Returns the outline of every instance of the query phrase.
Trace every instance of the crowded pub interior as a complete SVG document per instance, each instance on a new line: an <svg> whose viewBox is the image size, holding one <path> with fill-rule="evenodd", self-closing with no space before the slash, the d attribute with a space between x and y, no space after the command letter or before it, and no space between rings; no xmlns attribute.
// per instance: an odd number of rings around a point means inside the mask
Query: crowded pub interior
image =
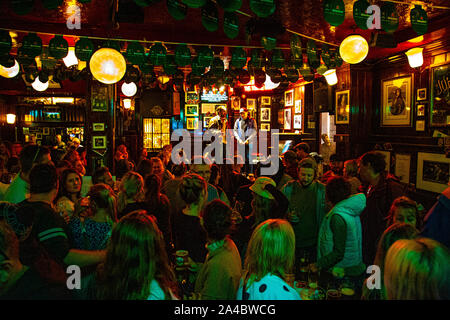
<svg viewBox="0 0 450 320"><path fill-rule="evenodd" d="M5 0L0 2L0 275L0 300L390 300L450 300L450 0Z"/></svg>

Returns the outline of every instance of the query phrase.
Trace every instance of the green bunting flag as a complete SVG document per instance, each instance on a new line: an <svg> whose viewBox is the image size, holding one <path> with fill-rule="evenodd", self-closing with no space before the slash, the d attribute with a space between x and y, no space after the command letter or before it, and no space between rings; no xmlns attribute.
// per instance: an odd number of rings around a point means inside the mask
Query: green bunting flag
<svg viewBox="0 0 450 320"><path fill-rule="evenodd" d="M410 17L411 23L413 29L419 36L424 34L427 32L428 26L428 17L426 11L422 9L423 8L419 5L415 5L415 8L412 9L410 13Z"/></svg>
<svg viewBox="0 0 450 320"><path fill-rule="evenodd" d="M330 25L334 26L338 26L342 24L345 18L345 5L343 0L324 0L323 5L323 14L325 19Z"/></svg>

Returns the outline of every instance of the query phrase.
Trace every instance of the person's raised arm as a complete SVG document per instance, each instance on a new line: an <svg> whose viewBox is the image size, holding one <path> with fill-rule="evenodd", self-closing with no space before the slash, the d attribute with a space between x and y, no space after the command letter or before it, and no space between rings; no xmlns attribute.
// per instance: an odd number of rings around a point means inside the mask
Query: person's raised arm
<svg viewBox="0 0 450 320"><path fill-rule="evenodd" d="M67 265L78 265L79 267L83 267L97 264L101 262L105 259L106 255L106 250L92 251L81 250L75 249L71 249L68 253L64 259L64 263Z"/></svg>

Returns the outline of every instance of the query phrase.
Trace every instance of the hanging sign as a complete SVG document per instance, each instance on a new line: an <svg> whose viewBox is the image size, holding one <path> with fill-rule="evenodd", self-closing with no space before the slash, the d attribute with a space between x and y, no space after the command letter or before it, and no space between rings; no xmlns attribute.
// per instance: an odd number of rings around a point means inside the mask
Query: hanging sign
<svg viewBox="0 0 450 320"><path fill-rule="evenodd" d="M367 24L368 20L371 15L367 13L366 14L367 9L370 5L367 0L357 0L353 5L353 18L355 22L360 29L366 30L368 29Z"/></svg>
<svg viewBox="0 0 450 320"><path fill-rule="evenodd" d="M77 58L81 61L89 61L94 51L94 46L92 42L92 41L87 38L82 37L81 39L76 42L75 47L75 54Z"/></svg>
<svg viewBox="0 0 450 320"><path fill-rule="evenodd" d="M330 58L330 53L329 46L327 44L323 44L321 48L321 56L323 61L326 66L329 66L331 57Z"/></svg>
<svg viewBox="0 0 450 320"><path fill-rule="evenodd" d="M183 3L179 0L167 0L166 3L167 9L170 15L176 20L182 20L186 18L188 10L188 6L184 3Z"/></svg>
<svg viewBox="0 0 450 320"><path fill-rule="evenodd" d="M198 55L198 63L203 67L210 67L214 57L214 54L211 48L207 47L204 47L200 49Z"/></svg>
<svg viewBox="0 0 450 320"><path fill-rule="evenodd" d="M307 52L308 62L311 68L315 69L319 67L320 63L320 61L318 58L317 53L317 49L315 41L311 40L308 40L307 47Z"/></svg>
<svg viewBox="0 0 450 320"><path fill-rule="evenodd" d="M231 61L231 65L236 68L240 69L243 68L246 64L247 60L247 56L245 50L241 47L237 47L233 49Z"/></svg>
<svg viewBox="0 0 450 320"><path fill-rule="evenodd" d="M345 18L345 5L343 0L324 0L323 5L323 14L325 19L330 25L334 26L338 26L342 24Z"/></svg>
<svg viewBox="0 0 450 320"><path fill-rule="evenodd" d="M126 54L126 57L129 62L136 65L140 65L144 63L145 61L145 50L143 46L138 42L134 41L128 43Z"/></svg>
<svg viewBox="0 0 450 320"><path fill-rule="evenodd" d="M266 50L271 51L276 47L277 43L277 42L276 38L271 37L267 36L262 36L261 40L261 44Z"/></svg>
<svg viewBox="0 0 450 320"><path fill-rule="evenodd" d="M190 64L191 60L191 53L189 49L186 44L180 44L176 47L175 54L175 62L176 62L178 66L183 67Z"/></svg>
<svg viewBox="0 0 450 320"><path fill-rule="evenodd" d="M41 38L36 35L36 33L29 33L28 35L24 37L22 43L21 52L25 55L33 58L41 54L42 52L42 42Z"/></svg>
<svg viewBox="0 0 450 320"><path fill-rule="evenodd" d="M242 0L217 0L217 4L218 3L220 7L222 7L225 12L233 12L240 9L242 5Z"/></svg>
<svg viewBox="0 0 450 320"><path fill-rule="evenodd" d="M415 8L412 9L410 13L410 17L411 23L413 29L418 35L422 35L426 33L428 28L428 19L426 11L422 9L423 8L419 5L415 5Z"/></svg>
<svg viewBox="0 0 450 320"><path fill-rule="evenodd" d="M383 30L389 33L393 33L394 32L398 29L399 23L399 18L397 10L396 12L396 8L395 4L389 2L385 2L382 4L381 11L381 26Z"/></svg>
<svg viewBox="0 0 450 320"><path fill-rule="evenodd" d="M68 42L64 39L62 35L55 35L55 37L50 40L49 45L49 55L50 57L54 57L56 59L60 59L66 57L68 53Z"/></svg>
<svg viewBox="0 0 450 320"><path fill-rule="evenodd" d="M161 43L157 42L151 47L149 55L150 60L153 65L158 66L162 66L165 64L166 60L167 51L166 49Z"/></svg>
<svg viewBox="0 0 450 320"><path fill-rule="evenodd" d="M239 33L239 20L237 14L233 12L226 12L224 13L224 17L223 28L224 32L228 38L233 39L237 37Z"/></svg>
<svg viewBox="0 0 450 320"><path fill-rule="evenodd" d="M201 13L201 18L202 24L208 31L213 32L217 30L218 28L218 10L216 6L212 1L208 1L202 8Z"/></svg>
<svg viewBox="0 0 450 320"><path fill-rule="evenodd" d="M203 93L201 96L201 100L207 102L221 102L228 101L228 97L226 93L224 92L223 94L219 93L214 93L211 91L206 92L208 93Z"/></svg>
<svg viewBox="0 0 450 320"><path fill-rule="evenodd" d="M29 13L33 10L34 4L34 0L12 0L14 1L10 1L10 5L11 5L14 12L19 15L25 15Z"/></svg>

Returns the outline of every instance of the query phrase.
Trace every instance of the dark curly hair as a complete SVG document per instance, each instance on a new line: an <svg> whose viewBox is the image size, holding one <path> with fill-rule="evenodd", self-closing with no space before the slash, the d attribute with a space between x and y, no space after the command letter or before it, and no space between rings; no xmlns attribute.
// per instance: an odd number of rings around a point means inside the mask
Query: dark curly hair
<svg viewBox="0 0 450 320"><path fill-rule="evenodd" d="M201 216L203 220L203 227L207 233L210 239L216 241L224 239L230 232L232 225L232 218L231 220L232 209L227 204L220 200L216 199L207 204L204 209Z"/></svg>
<svg viewBox="0 0 450 320"><path fill-rule="evenodd" d="M188 174L183 176L179 191L182 199L187 204L197 203L199 201L200 197L202 191L207 189L207 184L205 180L201 176L197 174Z"/></svg>

